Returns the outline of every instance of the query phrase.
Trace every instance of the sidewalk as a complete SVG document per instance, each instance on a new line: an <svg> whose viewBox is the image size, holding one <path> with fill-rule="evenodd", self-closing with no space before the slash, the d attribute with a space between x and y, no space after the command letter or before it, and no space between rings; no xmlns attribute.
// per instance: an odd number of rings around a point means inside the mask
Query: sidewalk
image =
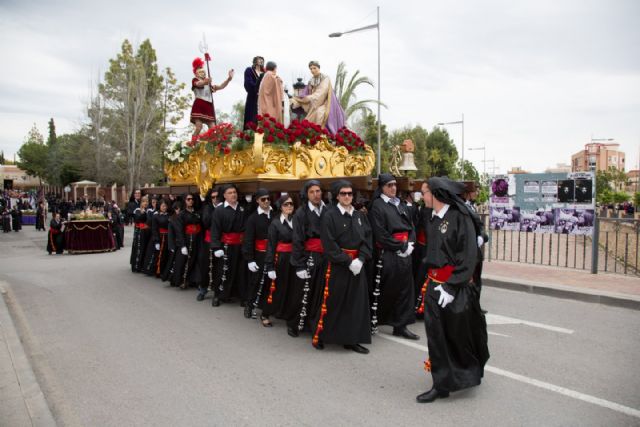
<svg viewBox="0 0 640 427"><path fill-rule="evenodd" d="M5 300L6 290L0 281L0 425L21 427L26 426L55 426L56 424L24 350L11 317Z"/></svg>
<svg viewBox="0 0 640 427"><path fill-rule="evenodd" d="M631 275L627 276L619 274L604 273L592 274L588 271L528 264L524 263L497 261L488 262L485 260L483 267L483 284L490 286L558 297L640 310L640 278Z"/></svg>

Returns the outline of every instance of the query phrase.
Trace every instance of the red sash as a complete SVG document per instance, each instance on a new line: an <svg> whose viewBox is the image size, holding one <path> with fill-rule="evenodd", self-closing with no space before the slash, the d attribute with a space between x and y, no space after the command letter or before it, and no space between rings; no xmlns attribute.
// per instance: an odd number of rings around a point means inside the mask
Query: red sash
<svg viewBox="0 0 640 427"><path fill-rule="evenodd" d="M222 237L221 239L222 243L229 245L241 245L242 243L243 238L244 234L243 232L237 232L235 233L222 233Z"/></svg>
<svg viewBox="0 0 640 427"><path fill-rule="evenodd" d="M205 230L205 234L204 241L208 243L212 242L211 241L211 234L210 229L206 229L208 230Z"/></svg>
<svg viewBox="0 0 640 427"><path fill-rule="evenodd" d="M268 240L266 239L257 239L256 241L255 239L254 248L255 250L261 252L266 252Z"/></svg>
<svg viewBox="0 0 640 427"><path fill-rule="evenodd" d="M426 237L424 229L420 229L417 233L416 237L417 243L423 246L427 245L426 244Z"/></svg>
<svg viewBox="0 0 640 427"><path fill-rule="evenodd" d="M164 228L159 228L159 233L163 234L167 234L168 233L168 229Z"/></svg>
<svg viewBox="0 0 640 427"><path fill-rule="evenodd" d="M61 232L60 230L56 229L50 228L50 232L53 234L60 234Z"/></svg>
<svg viewBox="0 0 640 427"><path fill-rule="evenodd" d="M283 253L281 252L285 252L289 253L292 252L292 243L290 242L278 242L278 243L276 247L276 252Z"/></svg>
<svg viewBox="0 0 640 427"><path fill-rule="evenodd" d="M450 265L446 265L442 267L437 269L428 269L428 277L433 281L439 283L446 283L451 276L455 267Z"/></svg>
<svg viewBox="0 0 640 427"><path fill-rule="evenodd" d="M201 229L201 225L199 224L189 224L185 226L185 233L190 235L194 235L200 233Z"/></svg>
<svg viewBox="0 0 640 427"><path fill-rule="evenodd" d="M135 223L135 227L142 230L148 229L150 227L145 223Z"/></svg>
<svg viewBox="0 0 640 427"><path fill-rule="evenodd" d="M392 234L393 238L398 241L405 242L409 240L409 233L407 232L399 232L397 233ZM381 250L382 246L380 243L376 242L376 246Z"/></svg>
<svg viewBox="0 0 640 427"><path fill-rule="evenodd" d="M306 251L321 253L324 253L323 248L321 240L318 238L311 238L307 240L306 239L304 246Z"/></svg>
<svg viewBox="0 0 640 427"><path fill-rule="evenodd" d="M343 247L342 251L348 255L349 255L352 260L354 260L358 258L359 254L359 250L355 249L344 249Z"/></svg>

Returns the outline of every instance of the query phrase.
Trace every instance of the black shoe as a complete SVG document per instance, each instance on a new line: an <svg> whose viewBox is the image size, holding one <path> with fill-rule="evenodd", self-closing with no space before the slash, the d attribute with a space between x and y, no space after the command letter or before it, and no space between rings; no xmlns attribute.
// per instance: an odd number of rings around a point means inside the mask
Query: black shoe
<svg viewBox="0 0 640 427"><path fill-rule="evenodd" d="M244 308L244 317L248 319L250 319L252 316L252 309L251 305L247 304Z"/></svg>
<svg viewBox="0 0 640 427"><path fill-rule="evenodd" d="M293 327L287 327L287 332L289 336L293 337L297 337L299 336L299 332L298 332L297 328Z"/></svg>
<svg viewBox="0 0 640 427"><path fill-rule="evenodd" d="M400 336L407 339L414 340L419 340L420 338L419 336L415 334L408 330L409 329L405 326L397 328L394 328L393 333L394 336Z"/></svg>
<svg viewBox="0 0 640 427"><path fill-rule="evenodd" d="M203 301L205 297L205 294L201 293L200 292L197 296L197 301Z"/></svg>
<svg viewBox="0 0 640 427"><path fill-rule="evenodd" d="M217 307L220 306L220 300L219 298L214 296L212 300L212 305L213 307Z"/></svg>
<svg viewBox="0 0 640 427"><path fill-rule="evenodd" d="M324 349L324 345L322 341L318 341L318 343L314 345L312 344L314 348L318 350L322 350Z"/></svg>
<svg viewBox="0 0 640 427"><path fill-rule="evenodd" d="M355 344L353 345L344 345L344 348L355 352L361 354L367 354L371 351L365 347L359 344Z"/></svg>
<svg viewBox="0 0 640 427"><path fill-rule="evenodd" d="M429 403L434 401L439 398L445 398L449 397L449 391L439 391L433 388L426 392L421 394L416 397L416 401L419 403Z"/></svg>

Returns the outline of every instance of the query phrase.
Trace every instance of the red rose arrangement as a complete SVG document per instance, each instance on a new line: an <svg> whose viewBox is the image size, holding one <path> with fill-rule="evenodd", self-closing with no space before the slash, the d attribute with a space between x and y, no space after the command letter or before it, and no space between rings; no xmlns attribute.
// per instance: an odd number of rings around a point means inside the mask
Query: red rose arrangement
<svg viewBox="0 0 640 427"><path fill-rule="evenodd" d="M214 126L198 136L194 136L191 141L186 144L193 149L199 143L206 143L206 149L212 154L216 152L223 156L233 151L239 151L246 148L252 144L256 133L263 134L263 143L276 145L288 151L298 140L302 145L314 146L324 138L334 145L345 147L349 153L355 153L364 152L365 143L356 133L346 128L342 128L334 135L330 134L328 130L307 120L293 120L288 128L273 118L266 114L256 116L256 123L248 122L246 130L237 130L229 123L224 123Z"/></svg>

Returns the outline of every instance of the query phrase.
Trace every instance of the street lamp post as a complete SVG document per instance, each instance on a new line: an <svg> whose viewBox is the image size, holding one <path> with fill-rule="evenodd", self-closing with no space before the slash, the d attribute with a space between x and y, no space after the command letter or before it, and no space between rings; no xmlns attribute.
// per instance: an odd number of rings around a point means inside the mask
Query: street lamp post
<svg viewBox="0 0 640 427"><path fill-rule="evenodd" d="M469 151L480 150L484 151L483 152L483 175L486 175L486 143L484 143L482 147L474 147L468 148Z"/></svg>
<svg viewBox="0 0 640 427"><path fill-rule="evenodd" d="M462 133L461 134L461 169L461 177L463 181L465 179L464 162L464 115L462 112L461 120L457 121L445 122L441 122L437 125L442 126L452 124L460 124L461 126Z"/></svg>
<svg viewBox="0 0 640 427"><path fill-rule="evenodd" d="M378 80L377 84L378 88L377 111L378 128L377 137L377 172L379 176L381 172L381 98L381 83L380 38L380 14L379 12L380 8L378 5L377 10L377 22L374 24L359 28L342 32L336 32L329 34L330 39L340 37L345 34L353 33L371 29L377 29L377 42L378 64Z"/></svg>

